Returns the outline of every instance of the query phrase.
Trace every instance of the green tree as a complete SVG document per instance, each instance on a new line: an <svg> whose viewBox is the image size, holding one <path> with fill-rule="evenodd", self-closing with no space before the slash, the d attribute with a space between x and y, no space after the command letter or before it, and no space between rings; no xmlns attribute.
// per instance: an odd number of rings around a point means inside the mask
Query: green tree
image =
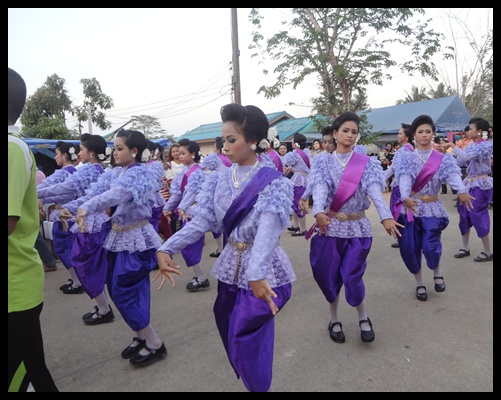
<svg viewBox="0 0 501 400"><path fill-rule="evenodd" d="M159 122L158 118L147 115L140 115L138 116L133 116L131 117L133 121L130 129L135 129L143 132L146 138L159 137L164 137L168 132L162 128Z"/></svg>
<svg viewBox="0 0 501 400"><path fill-rule="evenodd" d="M365 103L356 101L356 94L363 99L365 93L364 88L369 84L383 85L383 81L393 79L387 71L397 65L401 71L411 75L418 73L436 80L437 70L432 60L433 56L441 51L441 42L443 35L429 28L430 20L412 22L415 15L424 13L423 9L415 8L295 8L291 11L293 15L291 20L282 22L285 28L266 40L266 47L261 44L265 39L260 33L262 17L257 9L252 9L249 18L256 28L252 35L252 42L249 48L257 52L252 57L262 54L264 60L270 59L279 62L273 71L277 78L271 86L262 85L257 93L263 93L266 98L273 98L279 95L284 87L290 85L295 89L309 75L317 76L321 89L319 98L311 100L319 112L328 112L330 116L335 117L346 111L360 111L359 107ZM397 43L411 51L410 59L403 59L399 53L390 54L384 47L393 43ZM263 69L264 75L268 74L268 69Z"/></svg>
<svg viewBox="0 0 501 400"><path fill-rule="evenodd" d="M28 137L50 139L67 139L71 138L70 132L66 125L66 113L72 113L72 104L65 86L65 80L56 74L48 76L44 84L35 91L33 95L28 97L20 119L23 134Z"/></svg>
<svg viewBox="0 0 501 400"><path fill-rule="evenodd" d="M80 82L83 86L84 101L82 106L78 106L74 107L74 113L77 117L78 123L77 127L78 129L78 133L81 134L83 127L82 123L89 120L89 112L90 114L92 123L97 125L100 129L104 131L112 127L112 123L106 119L106 115L101 110L107 110L113 108L113 99L102 92L101 86L95 77L90 79L81 79Z"/></svg>
<svg viewBox="0 0 501 400"><path fill-rule="evenodd" d="M438 77L440 83L435 88L433 83L428 83L428 93L430 98L439 98L454 95L458 96L472 116L480 116L492 122L493 118L493 48L492 9L482 9L481 19L471 13L472 9L446 9L442 10L444 22L443 26L447 29L446 40L443 44L453 57L449 57L452 67L440 70ZM472 25L472 21L478 22Z"/></svg>
<svg viewBox="0 0 501 400"><path fill-rule="evenodd" d="M397 100L396 104L398 105L403 104L423 101L425 100L429 100L430 98L427 93L427 89L425 87L419 88L418 87L413 85L411 88L410 93L406 92L408 91L403 91L408 95L404 98L406 99L401 99Z"/></svg>

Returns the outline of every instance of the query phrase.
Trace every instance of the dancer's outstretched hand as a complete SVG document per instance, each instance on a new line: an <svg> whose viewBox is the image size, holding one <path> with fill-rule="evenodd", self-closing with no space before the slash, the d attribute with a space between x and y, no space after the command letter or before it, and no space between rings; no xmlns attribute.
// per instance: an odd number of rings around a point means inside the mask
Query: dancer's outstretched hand
<svg viewBox="0 0 501 400"><path fill-rule="evenodd" d="M163 286L167 278L171 282L171 286L175 288L175 283L174 278L172 274L176 274L182 277L183 275L180 270L180 266L176 265L175 264L170 255L161 251L156 252L158 263L159 269L156 274L152 281L153 282L157 280L160 276L161 280L159 287L156 290L160 290Z"/></svg>

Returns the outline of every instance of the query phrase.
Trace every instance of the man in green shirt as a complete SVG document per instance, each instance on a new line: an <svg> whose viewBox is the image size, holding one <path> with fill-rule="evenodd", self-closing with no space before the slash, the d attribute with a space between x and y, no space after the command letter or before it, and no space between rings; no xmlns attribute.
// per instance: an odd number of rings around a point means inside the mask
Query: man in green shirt
<svg viewBox="0 0 501 400"><path fill-rule="evenodd" d="M8 218L8 392L20 392L27 391L30 382L36 392L59 392L46 365L44 351L40 320L44 296L44 273L39 255L34 246L39 230L39 221L36 182L36 165L34 157L28 146L18 134L19 129L15 125L24 107L27 92L24 80L17 72L8 67Z"/></svg>

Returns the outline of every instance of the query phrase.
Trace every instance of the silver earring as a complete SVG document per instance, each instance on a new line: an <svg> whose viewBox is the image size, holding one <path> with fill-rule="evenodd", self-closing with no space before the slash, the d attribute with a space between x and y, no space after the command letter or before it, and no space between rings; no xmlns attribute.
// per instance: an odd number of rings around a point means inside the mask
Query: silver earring
<svg viewBox="0 0 501 400"><path fill-rule="evenodd" d="M132 153L133 158L137 157L136 156L136 154L134 153Z"/></svg>
<svg viewBox="0 0 501 400"><path fill-rule="evenodd" d="M252 151L256 151L257 147L256 144L251 144L250 148L251 148Z"/></svg>

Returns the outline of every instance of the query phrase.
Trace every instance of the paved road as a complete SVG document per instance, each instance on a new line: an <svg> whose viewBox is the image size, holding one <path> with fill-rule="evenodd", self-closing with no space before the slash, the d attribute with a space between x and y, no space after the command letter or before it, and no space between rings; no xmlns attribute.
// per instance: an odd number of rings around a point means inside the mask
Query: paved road
<svg viewBox="0 0 501 400"><path fill-rule="evenodd" d="M452 194L441 195L450 215L450 223L443 235L443 249L442 266L447 287L444 293L436 293L433 289L432 272L428 269L424 275L428 291L428 302L416 300L414 279L401 262L398 249L391 248L392 238L388 236L380 224L374 208L369 209L369 216L373 222L374 239L365 276L367 310L373 324L377 339L372 343L363 343L360 338L356 309L347 306L343 296L340 306L340 316L346 336L345 344L337 344L330 339L327 329L329 307L313 279L308 259L310 244L301 237L292 237L286 232L282 235L281 243L293 262L297 279L293 287L292 298L276 318L276 335L273 392L493 392L493 262L476 263L472 260L482 249L479 238L472 232L471 257L458 260L453 256L460 247L457 212L453 205ZM211 287L201 292L187 292L184 285L192 279L189 269L183 267L184 278L178 278L176 288L165 287L156 292L156 283L152 287L152 324L168 348L168 358L141 369L135 368L120 356L122 349L128 345L133 335L117 311L114 322L95 326L85 326L80 317L93 308L94 302L85 295L65 295L57 288L68 279L66 270L60 264L58 270L46 274L45 301L41 319L48 365L60 390L66 392L246 392L245 387L235 376L228 362L215 326L212 309L216 293L216 281L211 277ZM207 233L202 265L209 271L214 261L209 255L217 247L211 233ZM175 259L184 266L181 256L176 254ZM314 220L308 215L309 226Z"/></svg>

